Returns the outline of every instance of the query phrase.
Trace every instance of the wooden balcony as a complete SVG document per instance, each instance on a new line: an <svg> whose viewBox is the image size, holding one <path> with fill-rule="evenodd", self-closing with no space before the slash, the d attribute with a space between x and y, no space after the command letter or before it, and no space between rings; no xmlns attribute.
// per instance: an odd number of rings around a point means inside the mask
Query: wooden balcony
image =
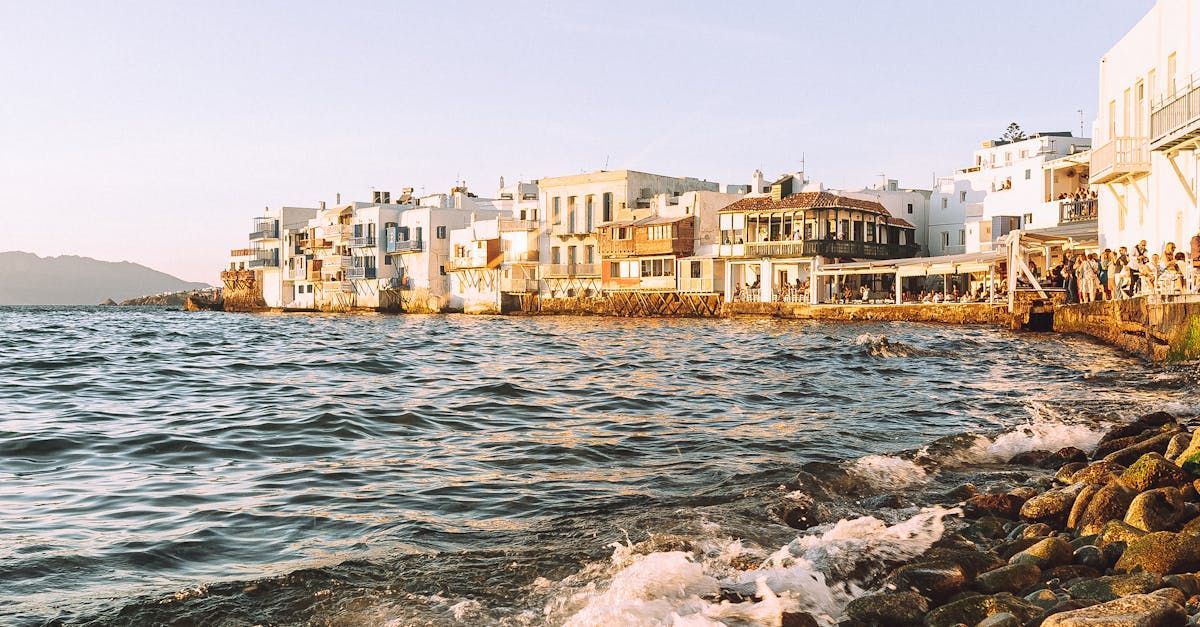
<svg viewBox="0 0 1200 627"><path fill-rule="evenodd" d="M913 257L920 250L917 244L896 244L843 240L821 239L819 240L796 240L757 242L748 242L736 248L744 248L742 254L737 256L753 258L825 257L881 260Z"/></svg>
<svg viewBox="0 0 1200 627"><path fill-rule="evenodd" d="M565 277L599 277L599 264L575 263L577 264L552 264L545 266L544 273L546 277L562 278Z"/></svg>
<svg viewBox="0 0 1200 627"><path fill-rule="evenodd" d="M377 240L375 236L362 236L358 237L351 237L349 241L349 246L352 248L375 248Z"/></svg>
<svg viewBox="0 0 1200 627"><path fill-rule="evenodd" d="M1150 174L1149 144L1146 137L1118 137L1092 151L1090 166L1090 182L1094 184L1103 184L1117 182L1124 179L1131 179Z"/></svg>
<svg viewBox="0 0 1200 627"><path fill-rule="evenodd" d="M1062 224L1094 221L1098 219L1098 203L1096 199L1084 199L1082 200L1066 200L1060 201L1059 209L1060 213L1059 223Z"/></svg>
<svg viewBox="0 0 1200 627"><path fill-rule="evenodd" d="M1150 150L1167 150L1188 142L1200 140L1200 75L1196 75L1178 92L1175 98L1164 101L1151 109L1150 122Z"/></svg>
<svg viewBox="0 0 1200 627"><path fill-rule="evenodd" d="M500 232L511 232L534 231L539 230L539 222L532 220L523 220L512 218L498 218L498 227Z"/></svg>
<svg viewBox="0 0 1200 627"><path fill-rule="evenodd" d="M537 279L515 278L508 279L502 279L500 283L500 291L506 293L513 293L517 294L534 293L538 292L539 287Z"/></svg>
<svg viewBox="0 0 1200 627"><path fill-rule="evenodd" d="M346 271L346 278L352 280L372 280L376 278L377 271L376 267L352 267Z"/></svg>

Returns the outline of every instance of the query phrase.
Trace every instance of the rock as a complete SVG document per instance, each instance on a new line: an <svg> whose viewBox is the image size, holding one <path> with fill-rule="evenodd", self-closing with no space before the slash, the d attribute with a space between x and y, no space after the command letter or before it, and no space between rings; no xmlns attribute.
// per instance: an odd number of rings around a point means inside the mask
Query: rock
<svg viewBox="0 0 1200 627"><path fill-rule="evenodd" d="M937 607L926 616L925 624L930 627L952 627L960 624L975 625L993 615L1007 613L1017 618L1022 624L1031 620L1042 612L1041 608L1029 602L1005 593L988 596L982 595L966 598Z"/></svg>
<svg viewBox="0 0 1200 627"><path fill-rule="evenodd" d="M948 499L955 502L964 501L969 498L978 494L977 487L970 483L965 483L951 490L947 494Z"/></svg>
<svg viewBox="0 0 1200 627"><path fill-rule="evenodd" d="M1072 506L1067 518L1066 525L1067 529L1075 529L1079 526L1080 521L1092 499L1103 487L1102 485L1092 484L1079 484L1084 486L1077 496Z"/></svg>
<svg viewBox="0 0 1200 627"><path fill-rule="evenodd" d="M990 616L977 624L976 627L1022 627L1022 621L1012 614L1006 612L1002 612Z"/></svg>
<svg viewBox="0 0 1200 627"><path fill-rule="evenodd" d="M1146 491L1136 496L1127 511L1124 522L1133 527L1148 532L1169 530L1174 528L1182 519L1185 511L1184 502L1179 489L1171 487L1163 487Z"/></svg>
<svg viewBox="0 0 1200 627"><path fill-rule="evenodd" d="M1051 568L1072 563L1073 551L1068 541L1059 535L1040 540L1035 544L1015 555L1009 560L1010 564L1029 563L1041 568Z"/></svg>
<svg viewBox="0 0 1200 627"><path fill-rule="evenodd" d="M1007 461L1008 466L1009 465L1040 466L1042 462L1051 456L1051 452L1044 450L1033 450L1016 454Z"/></svg>
<svg viewBox="0 0 1200 627"><path fill-rule="evenodd" d="M1120 520L1115 520L1107 522L1097 537L1094 545L1103 549L1109 545L1117 543L1124 545L1146 535L1145 531L1135 528Z"/></svg>
<svg viewBox="0 0 1200 627"><path fill-rule="evenodd" d="M1009 493L1026 500L1038 495L1049 486L1048 485L1039 489L1031 486L1020 486L1009 490Z"/></svg>
<svg viewBox="0 0 1200 627"><path fill-rule="evenodd" d="M998 538L1004 536L1004 527L1005 520L994 516L985 516L980 518L967 527L963 532L965 536L977 540L989 540Z"/></svg>
<svg viewBox="0 0 1200 627"><path fill-rule="evenodd" d="M1144 438L1137 436L1129 436L1100 443L1093 453L1093 459L1102 458L1112 453L1136 444Z"/></svg>
<svg viewBox="0 0 1200 627"><path fill-rule="evenodd" d="M1032 498L1025 502L1019 512L1021 519L1032 522L1044 522L1061 527L1066 521L1074 501L1083 488L1083 484L1075 484L1053 489Z"/></svg>
<svg viewBox="0 0 1200 627"><path fill-rule="evenodd" d="M885 494L864 498L861 502L862 506L869 510L874 511L882 509L899 509L908 506L908 501L898 494Z"/></svg>
<svg viewBox="0 0 1200 627"><path fill-rule="evenodd" d="M1037 584L1041 577L1041 569L1033 563L1017 563L991 570L980 574L974 583L975 588L987 594L994 594L1000 592L1016 593Z"/></svg>
<svg viewBox="0 0 1200 627"><path fill-rule="evenodd" d="M982 573L1005 565L1007 563L993 552L973 549L962 549L937 547L929 550L923 555L922 560L941 561L951 562L959 565L970 581Z"/></svg>
<svg viewBox="0 0 1200 627"><path fill-rule="evenodd" d="M1192 574L1179 574L1175 575L1169 575L1163 578L1164 585L1180 590L1183 593L1189 598L1200 593L1200 575Z"/></svg>
<svg viewBox="0 0 1200 627"><path fill-rule="evenodd" d="M1081 535L1087 535L1100 532L1106 522L1113 520L1123 520L1128 507L1137 493L1118 482L1114 481L1106 485L1092 496L1083 514L1079 517L1076 531Z"/></svg>
<svg viewBox="0 0 1200 627"><path fill-rule="evenodd" d="M1044 612L1028 624L1032 627L1039 627L1044 624L1045 619L1052 615L1084 608L1098 604L1098 602L1091 600L1071 599L1062 602Z"/></svg>
<svg viewBox="0 0 1200 627"><path fill-rule="evenodd" d="M1144 572L1130 574L1106 576L1078 582L1067 588L1070 596L1077 599L1089 599L1104 602L1128 595L1148 593L1162 586L1162 579L1156 574Z"/></svg>
<svg viewBox="0 0 1200 627"><path fill-rule="evenodd" d="M1127 487L1138 492L1144 492L1152 489L1166 487L1180 487L1190 482L1192 478L1189 474L1157 453L1147 453L1139 458L1121 474L1119 481Z"/></svg>
<svg viewBox="0 0 1200 627"><path fill-rule="evenodd" d="M929 609L927 599L914 592L907 591L903 592L886 592L860 597L851 601L846 607L845 613L852 620L871 625L920 625Z"/></svg>
<svg viewBox="0 0 1200 627"><path fill-rule="evenodd" d="M790 527L803 530L819 524L818 510L816 500L806 493L799 491L794 491L785 496L775 508L777 514L784 524Z"/></svg>
<svg viewBox="0 0 1200 627"><path fill-rule="evenodd" d="M1035 523L1025 527L1022 531L1020 537L1025 538L1036 538L1047 537L1054 531L1052 527L1044 523Z"/></svg>
<svg viewBox="0 0 1200 627"><path fill-rule="evenodd" d="M1073 563L1079 565L1085 566L1099 570L1104 570L1107 566L1106 560L1100 548L1093 545L1088 545L1075 549L1073 556Z"/></svg>
<svg viewBox="0 0 1200 627"><path fill-rule="evenodd" d="M1088 461L1088 454L1082 450L1075 447L1064 447L1043 459L1039 466L1046 469L1057 469L1067 464L1076 463L1084 463Z"/></svg>
<svg viewBox="0 0 1200 627"><path fill-rule="evenodd" d="M1178 465L1183 466L1182 460L1195 454L1200 452L1200 428L1192 432L1188 446L1171 460Z"/></svg>
<svg viewBox="0 0 1200 627"><path fill-rule="evenodd" d="M1156 412L1142 416L1122 426L1111 429L1100 438L1100 445L1116 439L1140 435L1146 431L1159 428L1166 424L1175 424L1175 419L1172 415L1165 412Z"/></svg>
<svg viewBox="0 0 1200 627"><path fill-rule="evenodd" d="M1072 564L1057 567L1043 571L1042 576L1042 582L1051 585L1051 580L1056 580L1060 583L1065 583L1069 585L1072 581L1080 579L1090 579L1099 577L1103 574L1101 570L1087 566Z"/></svg>
<svg viewBox="0 0 1200 627"><path fill-rule="evenodd" d="M1092 534L1090 535L1077 537L1069 542L1074 550L1085 546L1094 545L1098 535L1096 534Z"/></svg>
<svg viewBox="0 0 1200 627"><path fill-rule="evenodd" d="M1186 604L1186 600L1187 598L1183 592L1174 588L1168 587L1153 591L1151 594L1164 598L1178 605L1182 606Z"/></svg>
<svg viewBox="0 0 1200 627"><path fill-rule="evenodd" d="M984 516L994 516L1014 520L1018 518L1022 507L1026 500L1013 494L980 494L967 499L964 505L964 515L970 518L978 518Z"/></svg>
<svg viewBox="0 0 1200 627"><path fill-rule="evenodd" d="M1044 588L1024 596L1025 600L1030 602L1044 609L1048 609L1056 605L1066 599L1066 597L1061 598L1049 589Z"/></svg>
<svg viewBox="0 0 1200 627"><path fill-rule="evenodd" d="M1103 460L1125 465L1133 463L1148 453L1163 453L1171 438L1180 431L1175 429L1144 440L1115 452L1106 455Z"/></svg>
<svg viewBox="0 0 1200 627"><path fill-rule="evenodd" d="M1161 531L1148 534L1130 542L1113 568L1118 572L1130 572L1139 567L1146 571L1162 575L1196 571L1200 569L1200 538L1186 534Z"/></svg>
<svg viewBox="0 0 1200 627"><path fill-rule="evenodd" d="M1059 613L1050 616L1042 623L1042 627L1180 627L1186 624L1187 618L1182 607L1165 598L1147 593L1129 596L1086 608Z"/></svg>
<svg viewBox="0 0 1200 627"><path fill-rule="evenodd" d="M1193 437L1187 433L1179 433L1171 439L1164 453L1165 458L1173 462L1185 451L1187 450Z"/></svg>
<svg viewBox="0 0 1200 627"><path fill-rule="evenodd" d="M1194 517L1184 524L1180 530L1181 533L1186 533L1190 535L1200 535L1200 517Z"/></svg>
<svg viewBox="0 0 1200 627"><path fill-rule="evenodd" d="M1085 462L1079 463L1069 463L1062 466L1056 471L1055 478L1056 482L1063 484L1068 484L1072 483L1072 477L1078 472L1087 467Z"/></svg>
<svg viewBox="0 0 1200 627"><path fill-rule="evenodd" d="M935 601L941 601L959 591L967 582L967 576L962 567L955 563L947 560L937 560L913 563L899 567L887 578L887 582L895 586L896 591L908 591L913 590Z"/></svg>
<svg viewBox="0 0 1200 627"><path fill-rule="evenodd" d="M995 548L1000 557L1007 563L1017 554L1032 546L1041 540L1037 538L1018 538L1018 539L1002 543Z"/></svg>
<svg viewBox="0 0 1200 627"><path fill-rule="evenodd" d="M1083 483L1106 484L1111 480L1116 478L1126 469L1122 465L1111 462L1102 461L1098 461L1090 464L1072 475L1070 479L1070 483Z"/></svg>
<svg viewBox="0 0 1200 627"><path fill-rule="evenodd" d="M781 613L781 627L820 627L818 621L809 612L785 612Z"/></svg>

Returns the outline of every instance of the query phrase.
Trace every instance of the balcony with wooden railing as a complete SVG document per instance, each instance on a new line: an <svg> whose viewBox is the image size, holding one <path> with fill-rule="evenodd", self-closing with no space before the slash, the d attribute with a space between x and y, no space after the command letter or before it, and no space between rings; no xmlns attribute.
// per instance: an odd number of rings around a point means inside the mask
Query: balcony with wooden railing
<svg viewBox="0 0 1200 627"><path fill-rule="evenodd" d="M1149 143L1146 137L1116 137L1092 151L1090 165L1090 182L1094 184L1105 184L1139 177L1150 173Z"/></svg>
<svg viewBox="0 0 1200 627"><path fill-rule="evenodd" d="M352 248L374 248L376 245L376 237L372 234L367 236L363 236L351 237L349 241L349 246Z"/></svg>
<svg viewBox="0 0 1200 627"><path fill-rule="evenodd" d="M532 220L524 220L513 218L498 218L498 229L502 232L511 232L534 231L539 230L539 225L538 221Z"/></svg>
<svg viewBox="0 0 1200 627"><path fill-rule="evenodd" d="M546 277L562 278L567 277L599 277L599 265L592 263L576 263L574 264L550 264L546 266L544 273Z"/></svg>
<svg viewBox="0 0 1200 627"><path fill-rule="evenodd" d="M1067 200L1059 201L1059 223L1062 224L1094 221L1098 219L1098 199L1090 198L1079 200Z"/></svg>
<svg viewBox="0 0 1200 627"><path fill-rule="evenodd" d="M346 270L346 278L352 280L372 280L376 278L377 274L377 268L374 266L355 266Z"/></svg>
<svg viewBox="0 0 1200 627"><path fill-rule="evenodd" d="M1151 108L1150 121L1151 131L1149 141L1151 150L1167 150L1185 143L1200 141L1200 74L1192 76L1185 85L1177 89L1176 94L1173 98L1165 99Z"/></svg>
<svg viewBox="0 0 1200 627"><path fill-rule="evenodd" d="M532 293L536 293L539 289L537 280L524 278L507 278L500 281L500 291L506 293L514 293L519 294Z"/></svg>

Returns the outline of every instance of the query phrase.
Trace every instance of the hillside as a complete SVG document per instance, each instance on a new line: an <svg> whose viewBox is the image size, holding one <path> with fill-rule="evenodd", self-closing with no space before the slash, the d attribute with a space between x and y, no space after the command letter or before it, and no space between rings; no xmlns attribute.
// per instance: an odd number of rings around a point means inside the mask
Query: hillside
<svg viewBox="0 0 1200 627"><path fill-rule="evenodd" d="M107 299L119 301L146 295L206 288L206 284L186 281L132 262L110 262L76 256L41 257L31 253L11 251L0 253L0 305L49 304L78 304L95 305Z"/></svg>

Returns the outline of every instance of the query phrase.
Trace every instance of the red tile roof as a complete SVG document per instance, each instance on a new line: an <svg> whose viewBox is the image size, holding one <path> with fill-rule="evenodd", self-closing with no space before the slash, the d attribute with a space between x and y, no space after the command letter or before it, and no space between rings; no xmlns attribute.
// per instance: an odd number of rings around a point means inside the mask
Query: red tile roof
<svg viewBox="0 0 1200 627"><path fill-rule="evenodd" d="M793 209L806 209L839 208L855 209L885 216L889 215L886 209L878 202L846 197L823 191L821 192L803 192L792 194L783 198L777 202L770 196L749 197L743 198L722 209L723 212L738 211L763 211Z"/></svg>
<svg viewBox="0 0 1200 627"><path fill-rule="evenodd" d="M886 219L886 223L890 225L894 225L899 226L906 228L911 228L915 229L915 226L905 220L901 218L889 216Z"/></svg>

